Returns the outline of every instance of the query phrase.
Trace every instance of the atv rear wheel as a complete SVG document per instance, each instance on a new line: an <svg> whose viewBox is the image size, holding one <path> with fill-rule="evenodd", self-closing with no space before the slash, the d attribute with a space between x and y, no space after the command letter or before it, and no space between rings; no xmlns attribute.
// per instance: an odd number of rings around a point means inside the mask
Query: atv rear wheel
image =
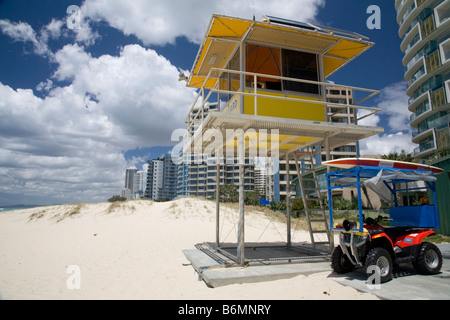
<svg viewBox="0 0 450 320"><path fill-rule="evenodd" d="M423 242L421 247L416 260L413 264L414 267L418 273L426 275L435 274L439 273L442 266L442 255L438 247L431 243Z"/></svg>
<svg viewBox="0 0 450 320"><path fill-rule="evenodd" d="M392 271L393 267L392 258L389 252L385 249L380 247L376 247L369 251L366 260L365 265L367 271L365 272L369 278L373 274L367 270L371 266L377 266L379 269L380 283L384 283L390 281L392 278Z"/></svg>
<svg viewBox="0 0 450 320"><path fill-rule="evenodd" d="M332 254L332 268L336 273L340 274L344 274L353 271L355 266L351 263L349 259L343 252L340 246L337 246L334 250Z"/></svg>

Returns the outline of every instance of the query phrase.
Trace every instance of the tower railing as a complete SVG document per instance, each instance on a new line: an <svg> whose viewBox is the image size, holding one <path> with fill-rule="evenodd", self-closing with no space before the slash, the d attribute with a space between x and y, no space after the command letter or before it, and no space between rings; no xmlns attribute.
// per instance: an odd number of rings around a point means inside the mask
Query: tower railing
<svg viewBox="0 0 450 320"><path fill-rule="evenodd" d="M212 68L205 79L184 122L188 125L188 132L193 133L204 121L208 113L204 106L210 103L220 103L220 96L216 101L212 101L213 93L229 95L231 97L228 101L226 106L222 108L219 107L219 111L226 110L234 96L243 97L253 97L254 105L253 115L258 115L258 98L271 99L275 101L292 101L301 104L314 104L321 105L325 107L324 113L329 121L333 115L343 112L350 114L355 114L355 125L362 119L369 117L381 111L379 108L363 106L358 104L379 94L379 91L370 89L332 83L300 79L273 75L219 68ZM320 93L320 99L312 100L305 94L301 92L291 91L280 91L268 90L260 87L261 79L271 79L282 83L285 81L304 84L316 85ZM327 102L325 91L327 87L340 88L345 91L346 95L345 103ZM226 74L231 75L236 83L239 84L239 88L234 89L230 85L228 89L220 88L221 78L224 79ZM366 93L365 97L355 102L349 95L351 89L355 97L355 92L360 91ZM206 88L206 84L212 79L217 79L216 84L211 88ZM240 83L250 83L250 86L242 87Z"/></svg>

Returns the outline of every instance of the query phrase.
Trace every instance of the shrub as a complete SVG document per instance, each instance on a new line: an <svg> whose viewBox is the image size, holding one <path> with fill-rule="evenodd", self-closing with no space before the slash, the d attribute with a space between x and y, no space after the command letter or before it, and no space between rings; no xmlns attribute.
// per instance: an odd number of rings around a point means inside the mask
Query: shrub
<svg viewBox="0 0 450 320"><path fill-rule="evenodd" d="M119 195L116 195L114 196L109 199L108 198L108 202L123 202L127 200L126 198L118 196Z"/></svg>

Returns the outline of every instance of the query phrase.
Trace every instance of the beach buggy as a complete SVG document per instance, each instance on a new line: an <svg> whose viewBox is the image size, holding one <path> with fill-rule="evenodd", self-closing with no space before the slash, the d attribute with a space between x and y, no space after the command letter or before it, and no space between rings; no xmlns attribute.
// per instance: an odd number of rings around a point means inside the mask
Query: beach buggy
<svg viewBox="0 0 450 320"><path fill-rule="evenodd" d="M401 263L411 263L419 274L434 274L439 273L442 265L442 256L440 250L434 244L425 241L427 237L435 233L432 229L439 228L439 219L436 201L435 174L442 173L443 169L413 163L375 159L349 158L328 161L323 164L341 169L327 174L329 205L330 225L334 231L339 233L339 244L332 253L332 267L335 272L341 274L347 273L357 268L366 268L366 272L369 278L375 272L378 276L379 283L384 283L392 279L393 267ZM358 219L348 219L333 227L332 192L334 188L356 187L358 203ZM363 217L361 191L362 186L372 190L385 201L392 202L394 206L389 209L389 217ZM426 189L428 193L422 193L422 201L411 206L408 199L400 206L402 193ZM382 220L390 220L390 226L379 225ZM434 199L431 205L427 199L430 195Z"/></svg>

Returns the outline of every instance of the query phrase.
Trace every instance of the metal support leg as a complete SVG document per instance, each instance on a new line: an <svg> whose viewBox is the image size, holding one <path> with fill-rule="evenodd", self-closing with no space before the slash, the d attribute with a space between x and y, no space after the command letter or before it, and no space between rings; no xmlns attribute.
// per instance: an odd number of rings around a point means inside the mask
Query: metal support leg
<svg viewBox="0 0 450 320"><path fill-rule="evenodd" d="M245 248L244 227L244 181L245 159L245 141L244 132L242 131L239 135L238 153L239 161L239 216L238 235L237 262L243 267L245 263L245 251L244 253Z"/></svg>
<svg viewBox="0 0 450 320"><path fill-rule="evenodd" d="M286 190L286 205L287 225L287 244L288 250L291 246L291 211L290 190L290 154L286 154L286 181L287 185Z"/></svg>
<svg viewBox="0 0 450 320"><path fill-rule="evenodd" d="M221 155L217 154L217 158L216 177L216 252L219 248L219 244L220 238L219 240L220 234L219 235L220 226L220 191L219 193L220 187L220 156Z"/></svg>

